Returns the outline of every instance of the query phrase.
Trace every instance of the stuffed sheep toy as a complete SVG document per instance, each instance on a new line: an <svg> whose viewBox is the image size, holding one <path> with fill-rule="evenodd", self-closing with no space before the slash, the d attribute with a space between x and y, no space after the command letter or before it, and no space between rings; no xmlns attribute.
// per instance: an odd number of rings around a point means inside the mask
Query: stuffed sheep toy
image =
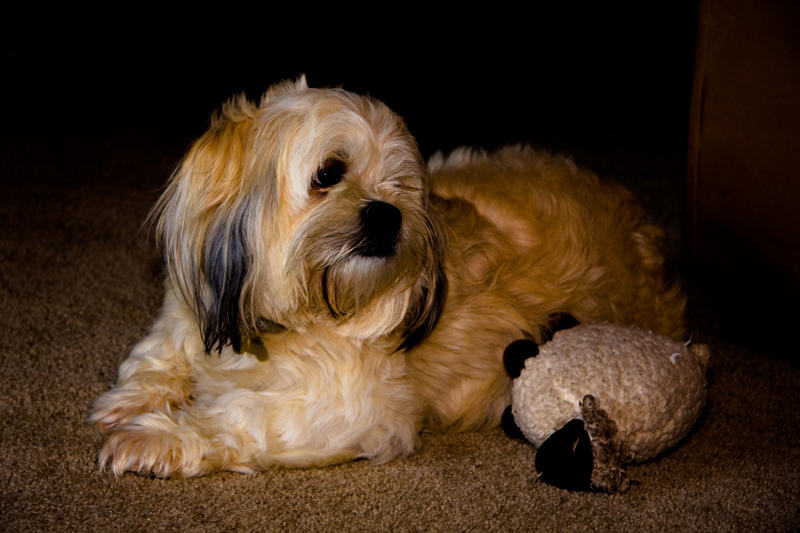
<svg viewBox="0 0 800 533"><path fill-rule="evenodd" d="M689 432L704 410L707 395L705 378L710 356L708 346L683 344L642 329L604 323L578 325L556 333L552 339L540 347L530 340L515 341L507 347L504 358L508 373L513 379L512 404L504 417L504 429L513 436L524 437L537 448L535 464L541 480L569 490L590 490L611 492L629 488L623 465L647 461L676 446Z"/></svg>

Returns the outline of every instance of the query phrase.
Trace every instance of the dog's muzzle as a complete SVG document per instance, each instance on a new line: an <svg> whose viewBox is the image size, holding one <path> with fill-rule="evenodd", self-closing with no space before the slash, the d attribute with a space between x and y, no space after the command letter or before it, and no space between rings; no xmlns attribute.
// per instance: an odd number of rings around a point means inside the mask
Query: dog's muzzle
<svg viewBox="0 0 800 533"><path fill-rule="evenodd" d="M366 257L388 257L393 255L396 251L402 220L402 215L399 209L388 203L380 201L371 201L361 210L361 229L359 243L355 251L360 255Z"/></svg>

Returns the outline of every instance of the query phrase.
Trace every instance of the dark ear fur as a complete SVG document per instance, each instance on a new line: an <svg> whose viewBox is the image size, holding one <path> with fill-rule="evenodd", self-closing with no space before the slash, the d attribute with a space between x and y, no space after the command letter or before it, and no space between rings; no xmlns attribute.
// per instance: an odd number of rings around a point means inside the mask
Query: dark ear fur
<svg viewBox="0 0 800 533"><path fill-rule="evenodd" d="M215 348L219 353L229 342L237 353L242 350L242 332L245 327L242 311L242 292L250 265L246 239L241 220L237 220L232 224L219 226L209 238L205 247L203 270L208 286L208 291L199 291L195 294L206 294L206 298L199 298L198 313L205 350L210 354Z"/></svg>
<svg viewBox="0 0 800 533"><path fill-rule="evenodd" d="M448 293L448 282L445 270L447 243L446 233L440 215L432 203L427 203L428 215L425 220L429 247L428 267L421 277L421 282L418 292L416 306L412 308L406 319L402 342L398 349L408 351L423 343L431 334L437 325L445 306Z"/></svg>
<svg viewBox="0 0 800 533"><path fill-rule="evenodd" d="M398 349L409 351L423 342L429 337L437 324L445 306L447 295L447 279L443 269L440 264L429 286L422 287L418 306L403 335L403 341Z"/></svg>
<svg viewBox="0 0 800 533"><path fill-rule="evenodd" d="M411 311L407 318L402 342L398 350L408 351L419 345L427 339L433 331L437 324L445 307L448 291L448 283L445 268L447 243L442 223L435 209L429 209L429 216L426 221L428 225L429 247L430 253L428 270L423 274L416 305Z"/></svg>
<svg viewBox="0 0 800 533"><path fill-rule="evenodd" d="M246 328L242 310L245 304L243 294L248 277L250 259L246 236L247 213L250 206L246 198L256 198L245 175L253 120L258 109L242 96L231 100L212 119L211 128L195 142L174 175L167 190L151 212L151 220L158 216L158 233L161 238L172 287L195 313L206 352L219 351L230 343L236 351L242 350L242 333ZM258 183L269 183L268 179Z"/></svg>

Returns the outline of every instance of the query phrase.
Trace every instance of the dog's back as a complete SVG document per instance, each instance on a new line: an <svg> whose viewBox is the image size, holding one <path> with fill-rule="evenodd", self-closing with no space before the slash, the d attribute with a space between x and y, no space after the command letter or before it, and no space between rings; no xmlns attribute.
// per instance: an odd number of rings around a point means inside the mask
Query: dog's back
<svg viewBox="0 0 800 533"><path fill-rule="evenodd" d="M567 312L581 322L606 321L637 326L682 340L685 300L678 285L665 282L662 257L658 249L661 230L641 220L641 210L629 192L617 184L600 181L594 174L576 167L571 161L516 145L491 154L467 149L459 149L446 158L436 154L430 162L432 200L447 229L449 243L446 269L449 287L446 308L430 340L409 355L414 369L432 407L428 417L431 425L465 429L497 422L507 402L508 381L502 369L502 347L525 336L543 342L556 317Z"/></svg>

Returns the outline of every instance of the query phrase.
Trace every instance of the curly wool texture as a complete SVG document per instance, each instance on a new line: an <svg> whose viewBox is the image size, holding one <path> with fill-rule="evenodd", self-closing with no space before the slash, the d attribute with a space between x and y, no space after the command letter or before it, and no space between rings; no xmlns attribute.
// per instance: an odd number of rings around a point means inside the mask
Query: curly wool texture
<svg viewBox="0 0 800 533"><path fill-rule="evenodd" d="M602 323L582 325L556 333L553 339L541 347L538 355L527 360L519 378L514 381L512 402L515 421L530 442L538 448L552 434L573 419L582 419L580 403L588 393L617 425L622 443L622 461L626 463L647 461L675 446L690 430L704 409L707 394L705 377L710 354L705 344L691 347L642 329Z"/></svg>

